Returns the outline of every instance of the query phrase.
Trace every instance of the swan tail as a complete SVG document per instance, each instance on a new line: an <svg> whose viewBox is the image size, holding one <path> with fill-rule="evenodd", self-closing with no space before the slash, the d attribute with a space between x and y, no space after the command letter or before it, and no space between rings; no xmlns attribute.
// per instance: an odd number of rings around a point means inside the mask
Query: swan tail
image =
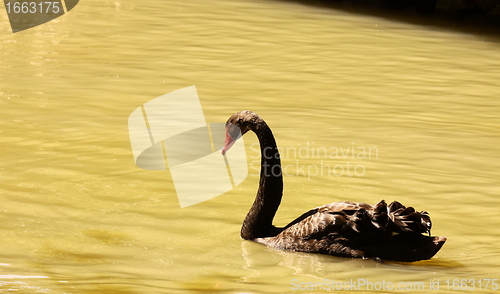
<svg viewBox="0 0 500 294"><path fill-rule="evenodd" d="M418 212L412 207L406 207L398 202L392 202L389 206L382 200L370 210L361 209L350 216L346 226L349 231L350 239L355 240L353 244L353 248L358 248L363 251L366 257L376 257L389 260L410 261L429 259L437 253L446 241L446 237L431 237L430 232L432 224L428 213L424 211ZM427 233L429 236L422 235Z"/></svg>
<svg viewBox="0 0 500 294"><path fill-rule="evenodd" d="M430 232L432 225L429 215L426 211L417 212L413 207L406 207L400 203L395 201L388 206L389 216L390 222L388 222L388 228L395 233L409 233L422 234L426 233L430 235Z"/></svg>

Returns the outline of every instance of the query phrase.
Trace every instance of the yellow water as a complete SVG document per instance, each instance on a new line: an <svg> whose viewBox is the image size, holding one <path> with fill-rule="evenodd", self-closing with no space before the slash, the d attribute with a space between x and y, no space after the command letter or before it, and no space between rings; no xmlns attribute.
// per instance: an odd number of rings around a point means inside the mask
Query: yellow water
<svg viewBox="0 0 500 294"><path fill-rule="evenodd" d="M70 13L46 24L15 34L11 33L6 13L0 13L0 180L0 292L33 293L301 293L329 292L324 284L305 290L296 289L327 280L386 283L381 292L408 292L422 286L426 292L457 292L458 286L476 293L494 293L499 273L500 220L499 216L500 124L500 79L499 38L441 27L285 1L229 0L207 1L88 1L81 1ZM255 136L246 135L249 175L241 185L223 195L191 207L180 208L169 172L143 170L134 165L126 120L133 110L155 97L196 84L207 122L222 122L239 110L252 109L266 119L284 152L285 194L275 222L281 226L307 210L326 203L345 200L373 203L382 199L399 201L430 213L433 221L433 234L448 236L448 242L432 260L413 263L378 263L368 260L356 260L272 250L239 238L240 226L257 189ZM368 286L341 293L373 293ZM324 165L339 166L335 174L327 173ZM430 281L439 283L439 291L430 289ZM400 284L408 289L383 290ZM306 150L300 156L292 150Z"/></svg>

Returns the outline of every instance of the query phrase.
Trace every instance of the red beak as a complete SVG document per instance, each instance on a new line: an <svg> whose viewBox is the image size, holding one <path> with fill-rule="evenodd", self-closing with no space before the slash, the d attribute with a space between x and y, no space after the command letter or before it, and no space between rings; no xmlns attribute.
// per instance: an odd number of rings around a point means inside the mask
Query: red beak
<svg viewBox="0 0 500 294"><path fill-rule="evenodd" d="M234 144L239 137L241 137L241 132L239 129L239 127L230 123L226 123L226 131L225 142L223 147L221 151L222 155L226 155L225 154Z"/></svg>

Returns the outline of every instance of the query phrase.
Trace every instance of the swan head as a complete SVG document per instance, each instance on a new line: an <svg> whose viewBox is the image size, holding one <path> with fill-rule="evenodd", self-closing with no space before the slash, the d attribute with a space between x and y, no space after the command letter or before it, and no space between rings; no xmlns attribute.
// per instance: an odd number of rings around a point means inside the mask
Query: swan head
<svg viewBox="0 0 500 294"><path fill-rule="evenodd" d="M223 147L221 151L223 155L233 146L237 139L238 139L250 130L254 130L258 123L258 122L263 120L257 115L253 112L249 110L244 110L232 115L226 122L226 131L225 142Z"/></svg>

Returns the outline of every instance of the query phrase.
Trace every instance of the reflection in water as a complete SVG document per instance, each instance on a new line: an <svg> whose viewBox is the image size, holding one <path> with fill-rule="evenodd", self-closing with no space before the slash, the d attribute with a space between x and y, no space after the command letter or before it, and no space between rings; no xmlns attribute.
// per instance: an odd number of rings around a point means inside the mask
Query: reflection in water
<svg viewBox="0 0 500 294"><path fill-rule="evenodd" d="M262 245L249 241L242 241L241 245L243 256L247 262L245 268L251 273L241 278L242 283L253 284L269 275L269 268L279 272L286 272L287 279L280 279L283 287L293 290L303 287L318 290L330 290L338 288L337 290L373 290L374 285L383 284L391 286L395 289L399 286L416 285L429 289L431 282L436 283L436 271L443 270L447 268L455 268L460 265L453 261L447 261L436 259L413 263L391 262L384 263L368 260L334 257L317 254L294 252L267 248ZM384 275L377 274L384 271ZM420 277L415 280L415 276Z"/></svg>
<svg viewBox="0 0 500 294"><path fill-rule="evenodd" d="M348 278L353 268L376 269L385 268L400 271L433 271L438 269L463 267L463 265L453 260L446 260L437 258L420 262L412 262L414 263L386 261L382 262L369 259L355 259L316 254L274 249L251 241L242 241L241 244L243 257L245 258L246 264L245 268L251 271L251 275L241 278L246 282L252 282L252 278L257 278L260 274L259 270L268 266L273 266L286 267L293 270L293 275L305 276L320 279L330 275L332 273L336 273L337 277L341 277ZM263 255L268 261L264 262ZM271 262L269 261L270 255L272 255Z"/></svg>
<svg viewBox="0 0 500 294"><path fill-rule="evenodd" d="M357 266L362 267L376 267L376 262L369 260L365 260L346 258L335 257L318 254L288 251L265 247L266 246L250 241L242 241L242 248L243 256L247 263L246 269L252 271L252 275L241 278L246 282L253 282L253 278L257 278L260 274L259 270L268 266L272 266L285 267L293 270L293 275L305 276L319 279L323 278L326 273L324 272L325 264L331 264L336 266L339 270L335 272L340 272L344 266L343 264L348 263L348 268ZM271 254L273 263L263 262L263 255L269 259Z"/></svg>

